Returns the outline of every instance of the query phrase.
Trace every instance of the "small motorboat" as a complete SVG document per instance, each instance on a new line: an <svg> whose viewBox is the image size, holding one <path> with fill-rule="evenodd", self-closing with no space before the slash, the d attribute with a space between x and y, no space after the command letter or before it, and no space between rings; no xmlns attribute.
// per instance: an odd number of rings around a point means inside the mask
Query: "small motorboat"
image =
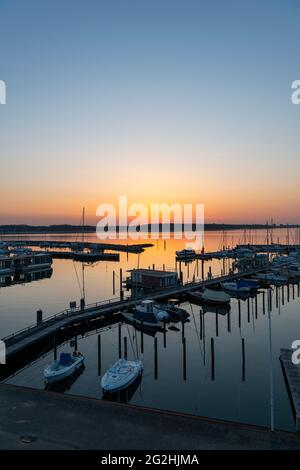
<svg viewBox="0 0 300 470"><path fill-rule="evenodd" d="M173 299L171 299L166 303L161 303L159 304L162 310L164 310L169 316L170 321L175 322L183 320L185 320L189 317L189 313L185 310L183 308L177 307L177 300Z"/></svg>
<svg viewBox="0 0 300 470"><path fill-rule="evenodd" d="M101 386L104 391L107 392L113 393L126 388L130 386L142 373L143 367L142 361L138 360L134 361L129 361L125 359L119 359L103 376L101 380Z"/></svg>
<svg viewBox="0 0 300 470"><path fill-rule="evenodd" d="M80 368L84 360L84 357L80 352L68 353L61 352L59 360L56 360L47 366L44 370L44 379L50 384L62 380L71 375Z"/></svg>
<svg viewBox="0 0 300 470"><path fill-rule="evenodd" d="M202 303L205 303L215 305L228 305L231 299L230 295L224 292L223 291L205 288L204 291L196 291L189 294L189 298L193 301L193 300L198 301Z"/></svg>
<svg viewBox="0 0 300 470"><path fill-rule="evenodd" d="M231 282L225 282L221 283L221 286L224 290L232 292L237 292L246 293L250 292L251 288L249 285L245 285L244 283L239 283L239 281L233 281Z"/></svg>
<svg viewBox="0 0 300 470"><path fill-rule="evenodd" d="M144 300L139 304L135 305L134 309L129 309L121 312L125 319L126 319L132 323L138 324L142 324L146 327L163 328L165 322L169 321L170 317L168 313L160 307L161 306L152 300Z"/></svg>

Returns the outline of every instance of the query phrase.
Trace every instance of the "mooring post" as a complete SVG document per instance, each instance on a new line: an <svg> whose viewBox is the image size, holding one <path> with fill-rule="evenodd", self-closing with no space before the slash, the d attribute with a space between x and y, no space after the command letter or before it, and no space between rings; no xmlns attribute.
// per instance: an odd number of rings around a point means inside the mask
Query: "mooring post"
<svg viewBox="0 0 300 470"><path fill-rule="evenodd" d="M242 380L245 381L245 342L243 337L242 340Z"/></svg>
<svg viewBox="0 0 300 470"><path fill-rule="evenodd" d="M43 318L43 313L41 309L39 309L38 311L37 309L36 316L36 323L38 324L42 323L43 319L42 316Z"/></svg>
<svg viewBox="0 0 300 470"><path fill-rule="evenodd" d="M211 380L214 381L215 375L215 364L214 347L214 338L211 338Z"/></svg>
<svg viewBox="0 0 300 470"><path fill-rule="evenodd" d="M102 335L98 334L98 376L102 375L101 374L101 336Z"/></svg>
<svg viewBox="0 0 300 470"><path fill-rule="evenodd" d="M163 322L163 334L164 344L164 348L166 348L166 319L164 319Z"/></svg>
<svg viewBox="0 0 300 470"><path fill-rule="evenodd" d="M144 350L144 339L143 337L144 323L142 319L141 324L141 351L143 354Z"/></svg>
<svg viewBox="0 0 300 470"><path fill-rule="evenodd" d="M185 329L184 322L182 319L182 342L185 336Z"/></svg>
<svg viewBox="0 0 300 470"><path fill-rule="evenodd" d="M250 300L251 299L247 298L247 311L248 323L250 323Z"/></svg>
<svg viewBox="0 0 300 470"><path fill-rule="evenodd" d="M123 289L122 274L122 269L121 267L119 272L120 282L120 289L119 287L120 293L120 300L123 300L124 296Z"/></svg>
<svg viewBox="0 0 300 470"><path fill-rule="evenodd" d="M182 344L183 346L183 380L186 381L186 339L184 336Z"/></svg>
<svg viewBox="0 0 300 470"><path fill-rule="evenodd" d="M202 341L203 337L203 312L201 308L200 310L200 338Z"/></svg>
<svg viewBox="0 0 300 470"><path fill-rule="evenodd" d="M127 338L128 337L124 336L124 358L127 359Z"/></svg>
<svg viewBox="0 0 300 470"><path fill-rule="evenodd" d="M294 301L295 298L295 286L293 282L292 287L292 297Z"/></svg>
<svg viewBox="0 0 300 470"><path fill-rule="evenodd" d="M272 293L271 289L268 289L268 308L271 313L272 310Z"/></svg>
<svg viewBox="0 0 300 470"><path fill-rule="evenodd" d="M254 302L255 300L255 317L257 320L258 315L258 311L257 300L257 294L256 292L255 298Z"/></svg>
<svg viewBox="0 0 300 470"><path fill-rule="evenodd" d="M265 291L263 291L263 315L265 315Z"/></svg>
<svg viewBox="0 0 300 470"><path fill-rule="evenodd" d="M112 279L113 287L113 297L115 294L115 272L114 269L112 275L113 273L113 281Z"/></svg>
<svg viewBox="0 0 300 470"><path fill-rule="evenodd" d="M121 323L119 323L118 328L118 344L119 356L119 360L122 356L122 351L121 334Z"/></svg>
<svg viewBox="0 0 300 470"><path fill-rule="evenodd" d="M287 286L287 300L289 303L290 299L290 284L288 281Z"/></svg>
<svg viewBox="0 0 300 470"><path fill-rule="evenodd" d="M158 364L157 347L157 339L155 336L154 341L154 359L155 375L155 380L159 379L158 378Z"/></svg>
<svg viewBox="0 0 300 470"><path fill-rule="evenodd" d="M77 351L77 336L75 336L73 343L74 351Z"/></svg>
<svg viewBox="0 0 300 470"><path fill-rule="evenodd" d="M204 261L202 258L201 265L201 277L203 281L204 279Z"/></svg>
<svg viewBox="0 0 300 470"><path fill-rule="evenodd" d="M278 287L277 285L275 289L276 295L276 309L278 309L279 305L279 300L278 291Z"/></svg>
<svg viewBox="0 0 300 470"><path fill-rule="evenodd" d="M218 336L218 308L216 308L216 336Z"/></svg>
<svg viewBox="0 0 300 470"><path fill-rule="evenodd" d="M241 303L239 299L238 301L238 325L240 329L241 327Z"/></svg>
<svg viewBox="0 0 300 470"><path fill-rule="evenodd" d="M300 282L298 279L297 288L297 295L299 298L300 294Z"/></svg>
<svg viewBox="0 0 300 470"><path fill-rule="evenodd" d="M231 316L230 311L228 311L227 316L227 324L228 332L231 332Z"/></svg>
<svg viewBox="0 0 300 470"><path fill-rule="evenodd" d="M53 338L53 342L54 356L54 360L57 360L57 350L56 339L56 335L54 334Z"/></svg>
<svg viewBox="0 0 300 470"><path fill-rule="evenodd" d="M285 298L284 285L282 287L282 305L286 304L285 303Z"/></svg>

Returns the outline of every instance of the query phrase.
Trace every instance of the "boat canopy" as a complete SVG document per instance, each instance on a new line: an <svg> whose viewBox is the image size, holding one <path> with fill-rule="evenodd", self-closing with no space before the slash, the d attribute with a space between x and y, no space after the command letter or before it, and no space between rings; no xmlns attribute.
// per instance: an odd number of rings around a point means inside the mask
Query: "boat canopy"
<svg viewBox="0 0 300 470"><path fill-rule="evenodd" d="M60 355L60 359L59 361L61 365L66 366L70 365L73 361L72 362L72 357L70 353L66 353L62 352Z"/></svg>

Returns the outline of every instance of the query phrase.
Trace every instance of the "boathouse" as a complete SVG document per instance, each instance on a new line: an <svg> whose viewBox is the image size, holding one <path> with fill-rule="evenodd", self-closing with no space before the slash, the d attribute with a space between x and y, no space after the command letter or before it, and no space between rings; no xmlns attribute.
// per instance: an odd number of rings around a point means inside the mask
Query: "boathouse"
<svg viewBox="0 0 300 470"><path fill-rule="evenodd" d="M169 288L178 285L179 281L177 273L172 271L159 270L145 269L134 269L129 271L130 273L129 283L133 286L141 288L158 289Z"/></svg>

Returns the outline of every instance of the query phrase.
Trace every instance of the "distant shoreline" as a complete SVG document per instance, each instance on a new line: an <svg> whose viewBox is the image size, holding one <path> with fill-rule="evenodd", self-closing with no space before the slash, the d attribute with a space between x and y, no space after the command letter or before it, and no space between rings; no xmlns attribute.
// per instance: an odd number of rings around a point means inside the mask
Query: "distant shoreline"
<svg viewBox="0 0 300 470"><path fill-rule="evenodd" d="M83 227L79 225L64 224L58 225L40 226L26 225L20 224L18 225L0 225L0 235L28 234L55 233L82 233ZM291 228L300 228L300 224L281 224L277 225L273 224L272 225L262 224L222 224L213 223L209 224L205 224L204 229L206 231L223 231L246 230L259 230ZM84 233L96 233L96 226L88 225L84 226ZM171 232L175 232L182 229L179 227L174 227L174 224L171 224L170 229ZM164 227L160 223L158 229L154 232L162 232L168 227ZM125 227L116 227L116 232L125 231ZM195 224L191 224L189 230L196 230ZM151 232L150 225L147 231Z"/></svg>

